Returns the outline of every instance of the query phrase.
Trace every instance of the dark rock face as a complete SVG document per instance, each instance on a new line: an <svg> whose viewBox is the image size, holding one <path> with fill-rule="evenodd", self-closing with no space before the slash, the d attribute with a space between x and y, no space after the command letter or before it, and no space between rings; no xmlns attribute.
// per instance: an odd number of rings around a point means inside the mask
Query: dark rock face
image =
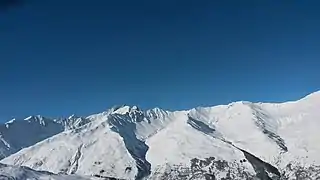
<svg viewBox="0 0 320 180"><path fill-rule="evenodd" d="M102 180L122 180L124 179L113 178L115 177L110 177L99 175L93 175L93 177L98 178Z"/></svg>
<svg viewBox="0 0 320 180"><path fill-rule="evenodd" d="M218 160L214 157L211 157L203 159L194 158L190 160L190 164L187 167L182 165L175 165L169 168L167 168L165 172L155 172L158 176L154 178L152 177L149 179L158 179L164 180L166 179L171 180L175 180L179 179L184 180L200 179L207 180L216 180L220 179L223 180L227 180L254 179L255 175L250 173L245 170L243 166L237 162L229 162L222 160Z"/></svg>
<svg viewBox="0 0 320 180"><path fill-rule="evenodd" d="M251 154L246 151L242 150L241 150L246 158L250 163L253 167L256 173L256 175L259 179L264 180L269 180L278 179L282 176L281 175L278 169L270 164L265 162Z"/></svg>
<svg viewBox="0 0 320 180"><path fill-rule="evenodd" d="M188 117L187 123L197 130L206 134L211 134L215 132L215 130L204 123L189 116Z"/></svg>
<svg viewBox="0 0 320 180"><path fill-rule="evenodd" d="M280 180L289 180L293 179L300 180L320 180L320 165L316 165L304 166L297 164L294 165L289 163L283 170L282 175Z"/></svg>
<svg viewBox="0 0 320 180"><path fill-rule="evenodd" d="M248 152L244 151L245 157L247 158L246 162L242 161L242 163L249 163L251 164L255 171L255 174L246 171L244 167L241 163L237 162L229 162L222 160L216 160L215 157L211 157L203 159L194 158L190 160L189 166L181 165L175 165L169 166L163 171L154 172L149 179L152 180L191 180L195 179L200 180L320 180L320 166L313 165L307 167L296 165L289 164L283 169L279 169L273 166L268 163L261 160Z"/></svg>
<svg viewBox="0 0 320 180"><path fill-rule="evenodd" d="M112 129L113 131L118 133L123 139L126 147L131 155L135 160L137 165L138 171L136 178L138 180L139 180L147 176L151 173L151 165L146 159L146 154L149 148L145 143L137 138L135 134L136 126L135 122L131 121L131 118L128 113L124 115L116 114L110 115L109 120L109 124L112 125Z"/></svg>

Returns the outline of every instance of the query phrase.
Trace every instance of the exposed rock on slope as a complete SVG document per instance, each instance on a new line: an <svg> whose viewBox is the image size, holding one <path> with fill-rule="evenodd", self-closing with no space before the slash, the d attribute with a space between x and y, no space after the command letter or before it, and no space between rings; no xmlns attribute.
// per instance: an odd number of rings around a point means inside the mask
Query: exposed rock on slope
<svg viewBox="0 0 320 180"><path fill-rule="evenodd" d="M88 178L86 178L78 176L68 175L69 176L63 175L57 175L49 172L43 171L35 171L27 167L21 167L11 166L3 164L0 163L0 179L3 180L91 180Z"/></svg>

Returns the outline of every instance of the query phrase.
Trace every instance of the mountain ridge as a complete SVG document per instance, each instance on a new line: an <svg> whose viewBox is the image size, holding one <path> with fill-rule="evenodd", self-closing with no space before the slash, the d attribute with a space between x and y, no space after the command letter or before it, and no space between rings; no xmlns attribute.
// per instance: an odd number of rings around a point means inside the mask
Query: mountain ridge
<svg viewBox="0 0 320 180"><path fill-rule="evenodd" d="M112 110L116 111L114 110L124 107L130 108L131 107L137 108L137 109L142 111L146 111L154 109L160 109L164 111L172 112L181 111L188 111L195 108L204 108L208 107L225 106L230 106L236 103L244 103L267 104L271 104L280 105L285 103L289 103L301 101L311 97L315 97L320 98L320 90L318 90L307 94L299 99L286 101L282 102L262 102L264 101L253 102L245 100L241 100L228 103L224 104L220 104L208 106L197 106L193 108L189 109L181 109L171 110L163 108L157 107L143 109L136 105L132 104L126 104L116 105L112 106L101 112L89 114L90 115L82 115L80 116L76 114L72 114L66 117L63 116L59 117L53 117L38 115L33 115L25 116L25 118L17 118L15 117L10 120L4 122L0 124L4 124L9 122L11 121L15 121L29 118L30 117L36 116L40 116L44 118L55 120L67 119L71 117L88 117L92 115L104 113L110 112L108 111Z"/></svg>
<svg viewBox="0 0 320 180"><path fill-rule="evenodd" d="M71 116L65 119L52 121L57 123L62 130L41 140L11 152L0 162L20 166L27 166L36 170L49 171L54 173L75 174L87 176L115 177L121 179L188 179L196 177L203 179L214 178L218 179L229 178L235 179L254 178L266 179L271 178L290 178L297 176L297 172L303 170L312 177L319 173L320 157L316 152L320 149L316 142L320 136L316 128L319 124L320 114L317 109L320 105L320 90L294 102L282 103L254 103L243 101L234 102L229 104L210 107L198 107L183 111L168 111L156 108L143 111L138 106L116 106L103 112L85 117ZM48 125L44 118L34 118L34 122L38 124L37 128ZM13 121L11 125L15 123L21 121Z"/></svg>

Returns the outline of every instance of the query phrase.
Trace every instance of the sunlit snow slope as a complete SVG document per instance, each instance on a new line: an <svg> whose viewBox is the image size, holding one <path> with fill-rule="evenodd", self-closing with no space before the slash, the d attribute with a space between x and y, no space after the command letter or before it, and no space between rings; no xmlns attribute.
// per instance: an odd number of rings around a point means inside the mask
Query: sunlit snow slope
<svg viewBox="0 0 320 180"><path fill-rule="evenodd" d="M113 177L125 179L234 179L248 179L252 178L267 179L313 179L320 178L320 130L320 92L315 92L298 101L274 104L268 103L235 102L230 104L211 107L200 107L189 110L170 112L157 108L144 111L135 106L125 106L115 107L105 112L81 118L81 122L65 120L60 131L37 143L32 144L16 153L2 160L2 163L27 166L37 170L44 170L56 173L75 174L96 177Z"/></svg>

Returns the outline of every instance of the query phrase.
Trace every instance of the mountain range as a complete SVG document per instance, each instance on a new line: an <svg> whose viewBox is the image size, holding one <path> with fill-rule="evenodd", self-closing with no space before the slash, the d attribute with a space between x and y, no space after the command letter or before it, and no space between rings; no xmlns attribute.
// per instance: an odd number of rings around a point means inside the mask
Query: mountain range
<svg viewBox="0 0 320 180"><path fill-rule="evenodd" d="M48 118L38 115L19 120L14 119L0 125L0 177L23 179L30 175L35 179L70 179L74 178L93 179L146 179L151 180L172 179L202 179L206 180L221 179L267 179L320 179L320 115L320 90L296 101L280 103L255 103L244 101L234 102L229 104L210 107L199 107L188 110L178 111L169 111L158 108L143 110L136 106L117 106L100 113L84 117L71 116L67 118L55 119ZM21 173L26 175L22 178Z"/></svg>

